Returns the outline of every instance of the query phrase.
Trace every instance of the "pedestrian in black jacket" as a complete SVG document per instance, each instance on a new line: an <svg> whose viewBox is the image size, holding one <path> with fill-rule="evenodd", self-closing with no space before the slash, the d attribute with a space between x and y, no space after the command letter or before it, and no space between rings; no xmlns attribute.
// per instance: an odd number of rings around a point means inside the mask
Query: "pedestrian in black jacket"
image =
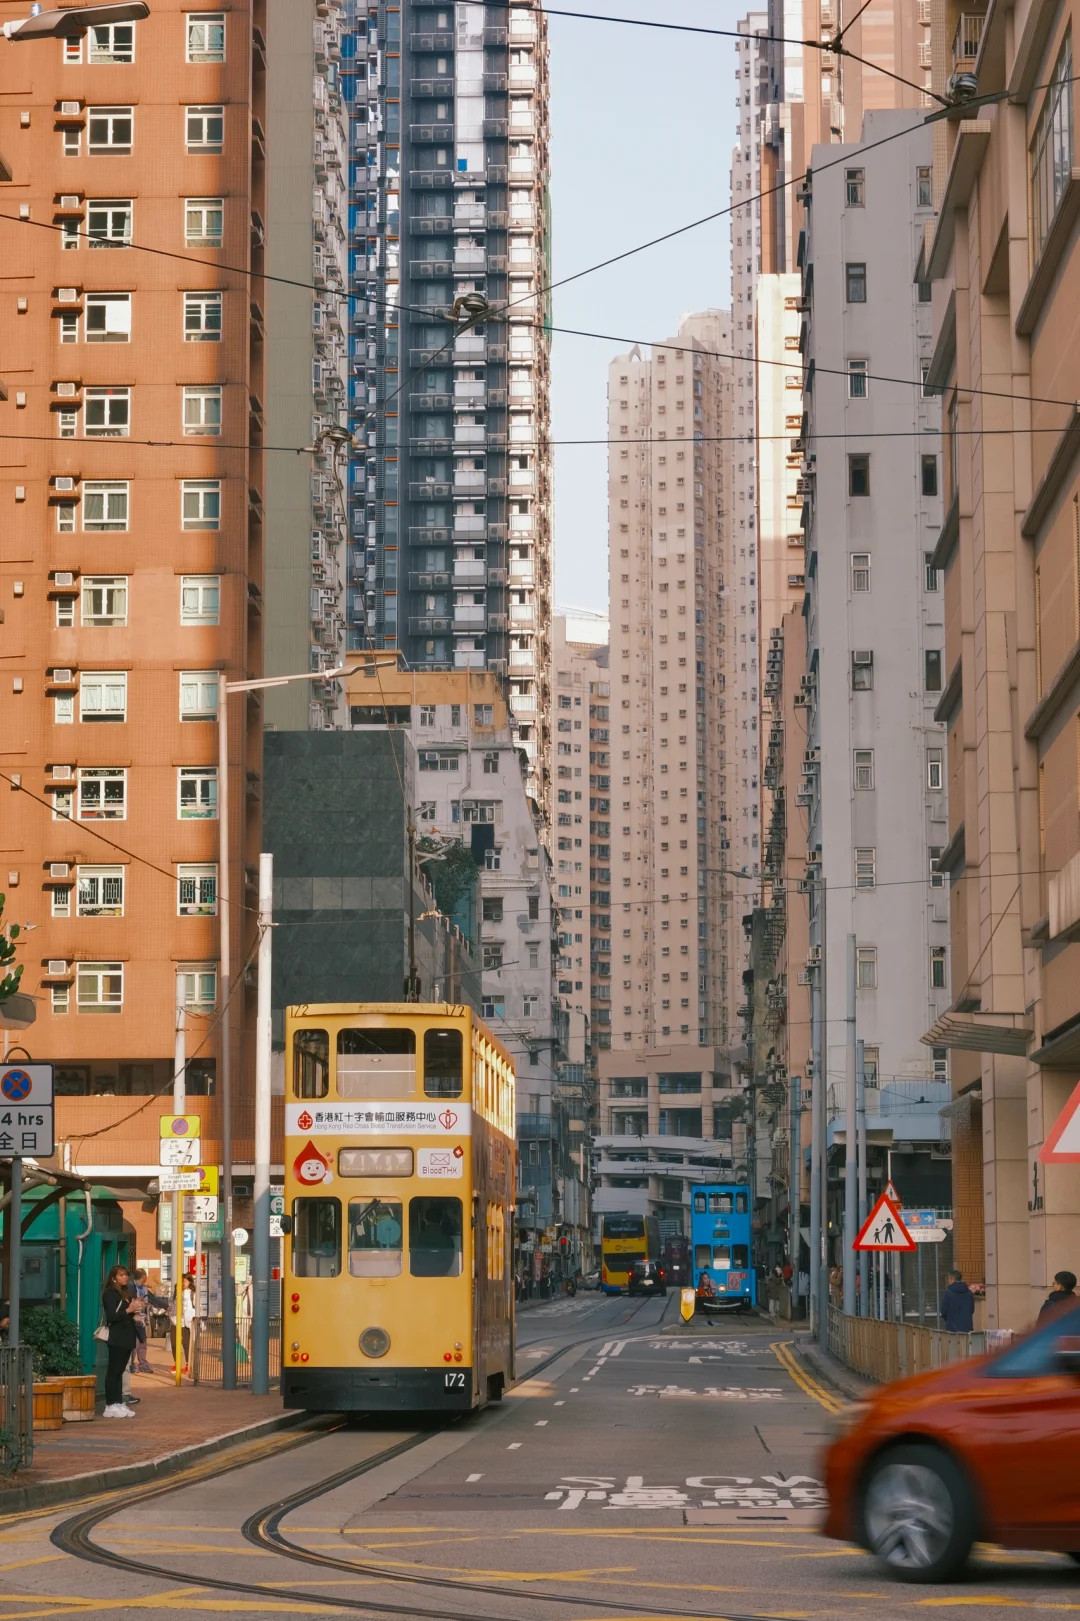
<svg viewBox="0 0 1080 1621"><path fill-rule="evenodd" d="M125 1266L115 1264L108 1273L102 1298L104 1321L108 1331L108 1356L105 1384L106 1403L103 1416L111 1418L126 1418L136 1416L123 1400L123 1374L137 1344L136 1317L141 1308L140 1302L129 1295L129 1274Z"/></svg>
<svg viewBox="0 0 1080 1621"><path fill-rule="evenodd" d="M1065 1305L1076 1302L1077 1277L1071 1271L1063 1270L1055 1274L1050 1293L1040 1310L1038 1321L1042 1321L1049 1316L1055 1315Z"/></svg>
<svg viewBox="0 0 1080 1621"><path fill-rule="evenodd" d="M953 1270L948 1275L949 1281L940 1303L940 1314L946 1330L957 1332L971 1332L973 1328L974 1312L974 1296L968 1285L963 1281L961 1271Z"/></svg>

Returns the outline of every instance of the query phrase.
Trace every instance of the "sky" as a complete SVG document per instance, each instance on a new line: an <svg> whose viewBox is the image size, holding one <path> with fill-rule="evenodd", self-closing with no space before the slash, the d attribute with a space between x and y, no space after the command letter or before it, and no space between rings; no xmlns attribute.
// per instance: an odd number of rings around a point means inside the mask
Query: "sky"
<svg viewBox="0 0 1080 1621"><path fill-rule="evenodd" d="M733 41L550 16L551 184L554 282L729 203L730 156L735 136L735 54ZM552 352L553 382L555 597L557 607L607 610L607 445L559 446L559 440L605 438L607 365L631 344L554 333ZM553 323L645 343L672 335L684 313L730 304L728 220L723 218L555 291ZM591 12L733 28L745 11L706 0L669 0L651 11L635 0L564 0Z"/></svg>

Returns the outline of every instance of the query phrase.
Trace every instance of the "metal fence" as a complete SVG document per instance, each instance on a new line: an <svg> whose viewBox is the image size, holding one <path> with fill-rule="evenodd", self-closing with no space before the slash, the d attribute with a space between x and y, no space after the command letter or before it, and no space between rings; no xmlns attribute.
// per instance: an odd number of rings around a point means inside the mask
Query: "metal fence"
<svg viewBox="0 0 1080 1621"><path fill-rule="evenodd" d="M32 1352L28 1346L2 1346L0 1350L0 1473L11 1474L20 1468L29 1466L33 1458L33 1375Z"/></svg>
<svg viewBox="0 0 1080 1621"><path fill-rule="evenodd" d="M220 1383L222 1378L222 1320L220 1316L198 1318L195 1325L193 1354L191 1366L193 1382L204 1384ZM236 1373L238 1386L246 1386L251 1384L251 1316L239 1316L236 1325ZM281 1322L279 1317L270 1318L269 1367L271 1382L280 1380L281 1362Z"/></svg>
<svg viewBox="0 0 1080 1621"><path fill-rule="evenodd" d="M834 1307L829 1307L828 1342L830 1352L852 1370L878 1382L885 1382L937 1368L981 1354L988 1349L986 1332L958 1333L888 1320L878 1320L845 1315Z"/></svg>

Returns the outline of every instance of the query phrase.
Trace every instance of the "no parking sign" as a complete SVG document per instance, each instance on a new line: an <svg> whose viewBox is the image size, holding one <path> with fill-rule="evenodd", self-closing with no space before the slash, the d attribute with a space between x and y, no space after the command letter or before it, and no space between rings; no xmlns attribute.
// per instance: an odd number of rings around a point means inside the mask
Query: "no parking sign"
<svg viewBox="0 0 1080 1621"><path fill-rule="evenodd" d="M53 1068L51 1064L27 1063L0 1066L0 1158L20 1156L49 1157L54 1153Z"/></svg>

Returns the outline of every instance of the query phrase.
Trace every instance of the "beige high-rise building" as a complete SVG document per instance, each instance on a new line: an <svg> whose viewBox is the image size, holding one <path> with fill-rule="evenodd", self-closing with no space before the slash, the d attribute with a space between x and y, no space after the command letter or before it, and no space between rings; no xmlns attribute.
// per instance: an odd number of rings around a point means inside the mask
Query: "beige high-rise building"
<svg viewBox="0 0 1080 1621"><path fill-rule="evenodd" d="M684 317L676 336L645 354L637 348L612 362L609 375L609 469L611 662L611 1051L599 1054L601 1179L596 1209L644 1209L681 1217L688 1184L724 1155L715 1135L717 1093L730 1093L728 986L732 913L741 904L731 896L725 849L728 781L727 682L730 632L724 570L727 506L731 484L731 317L722 310ZM635 1137L632 1170L620 1139Z"/></svg>

